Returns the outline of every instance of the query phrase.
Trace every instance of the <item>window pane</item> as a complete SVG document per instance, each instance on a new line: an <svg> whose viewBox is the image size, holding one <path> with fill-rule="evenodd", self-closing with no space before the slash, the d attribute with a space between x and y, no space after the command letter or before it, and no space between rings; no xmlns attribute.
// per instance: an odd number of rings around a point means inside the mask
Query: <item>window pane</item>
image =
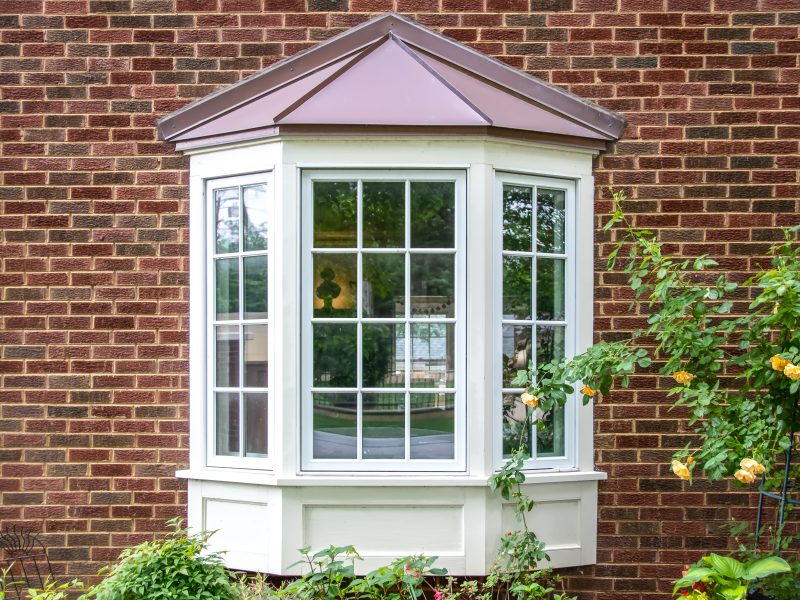
<svg viewBox="0 0 800 600"><path fill-rule="evenodd" d="M346 394L335 394L313 393L313 456L317 459L355 459L357 455L357 397L356 393Z"/></svg>
<svg viewBox="0 0 800 600"><path fill-rule="evenodd" d="M537 248L539 252L560 253L565 253L565 192L561 190L549 190L539 188L537 192Z"/></svg>
<svg viewBox="0 0 800 600"><path fill-rule="evenodd" d="M216 397L216 452L218 455L231 456L239 456L239 438L240 416L239 394L234 392L217 392Z"/></svg>
<svg viewBox="0 0 800 600"><path fill-rule="evenodd" d="M219 320L235 320L239 318L239 262L238 258L215 259L216 277L216 318Z"/></svg>
<svg viewBox="0 0 800 600"><path fill-rule="evenodd" d="M267 194L266 184L260 184L243 187L244 219L244 228L245 232L244 243L244 250L248 251L261 250L266 250L268 246Z"/></svg>
<svg viewBox="0 0 800 600"><path fill-rule="evenodd" d="M405 254L371 254L365 253L362 258L363 280L363 317L392 318L405 316Z"/></svg>
<svg viewBox="0 0 800 600"><path fill-rule="evenodd" d="M454 433L454 417L455 395L442 393L438 394L421 394L411 394L411 446L410 451L412 459L453 459L455 442Z"/></svg>
<svg viewBox="0 0 800 600"><path fill-rule="evenodd" d="M454 273L454 267L455 257L451 254L412 254L411 259L411 318L428 317L455 317L454 289L455 280Z"/></svg>
<svg viewBox="0 0 800 600"><path fill-rule="evenodd" d="M357 287L357 254L314 254L314 317L356 317Z"/></svg>
<svg viewBox="0 0 800 600"><path fill-rule="evenodd" d="M503 429L502 433L503 437L503 454L504 458L510 457L513 451L524 446L527 451L525 455L530 456L530 427L527 426L527 409L519 399L519 395L514 393L505 393L503 396Z"/></svg>
<svg viewBox="0 0 800 600"><path fill-rule="evenodd" d="M412 335L411 360L411 387L441 388L454 386L455 344L455 328L454 324L430 323L412 323L411 328Z"/></svg>
<svg viewBox="0 0 800 600"><path fill-rule="evenodd" d="M532 295L532 259L528 257L506 256L503 260L503 319L526 320L531 319Z"/></svg>
<svg viewBox="0 0 800 600"><path fill-rule="evenodd" d="M542 417L542 422L538 423L536 428L537 440L537 457L555 457L564 455L564 408L556 406L553 410Z"/></svg>
<svg viewBox="0 0 800 600"><path fill-rule="evenodd" d="M528 252L532 250L531 236L532 228L532 188L507 184L503 188L503 249L511 251L524 251Z"/></svg>
<svg viewBox="0 0 800 600"><path fill-rule="evenodd" d="M313 186L313 200L314 246L319 248L330 247L339 247L354 248L358 245L356 241L357 209L357 182L332 182L314 181Z"/></svg>
<svg viewBox="0 0 800 600"><path fill-rule="evenodd" d="M404 387L405 381L405 353L404 348L405 326L392 324L366 324L362 324L362 371L363 387Z"/></svg>
<svg viewBox="0 0 800 600"><path fill-rule="evenodd" d="M411 182L410 187L411 222L411 248L453 248L455 237L455 182Z"/></svg>
<svg viewBox="0 0 800 600"><path fill-rule="evenodd" d="M374 394L364 393L362 397L363 414L362 421L362 455L364 459L405 459L405 394Z"/></svg>
<svg viewBox="0 0 800 600"><path fill-rule="evenodd" d="M561 259L538 258L537 263L537 307L536 312L538 320L564 320L565 316L565 261Z"/></svg>
<svg viewBox="0 0 800 600"><path fill-rule="evenodd" d="M405 182L364 182L362 202L363 210L363 247L398 248L405 246Z"/></svg>
<svg viewBox="0 0 800 600"><path fill-rule="evenodd" d="M553 360L562 359L565 355L565 328L561 326L537 326L537 335L536 339L537 345L537 365L543 365Z"/></svg>
<svg viewBox="0 0 800 600"><path fill-rule="evenodd" d="M267 325L246 325L244 328L244 363L245 387L267 387L268 383L268 332Z"/></svg>
<svg viewBox="0 0 800 600"><path fill-rule="evenodd" d="M217 253L239 252L239 190L237 186L233 188L220 189L215 191L215 227L216 249Z"/></svg>
<svg viewBox="0 0 800 600"><path fill-rule="evenodd" d="M517 371L523 371L528 368L528 364L533 358L531 351L531 335L532 331L530 325L503 325L503 387L512 387L511 383L517 375Z"/></svg>
<svg viewBox="0 0 800 600"><path fill-rule="evenodd" d="M239 350L240 346L239 335L239 327L235 325L216 326L216 387L239 387L240 383L239 368L240 370L240 357Z"/></svg>
<svg viewBox="0 0 800 600"><path fill-rule="evenodd" d="M356 387L357 340L356 335L356 324L313 324L313 385L323 387Z"/></svg>
<svg viewBox="0 0 800 600"><path fill-rule="evenodd" d="M268 438L267 421L267 393L244 393L244 399L246 419L245 434L245 455L250 456L267 457L267 442Z"/></svg>
<svg viewBox="0 0 800 600"><path fill-rule="evenodd" d="M266 319L268 315L268 255L244 257L244 319Z"/></svg>

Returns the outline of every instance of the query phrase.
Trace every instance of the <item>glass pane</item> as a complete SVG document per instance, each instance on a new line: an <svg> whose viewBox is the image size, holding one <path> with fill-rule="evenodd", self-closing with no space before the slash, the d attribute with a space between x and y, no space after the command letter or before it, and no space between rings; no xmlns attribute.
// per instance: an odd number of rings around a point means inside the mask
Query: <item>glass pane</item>
<svg viewBox="0 0 800 600"><path fill-rule="evenodd" d="M216 253L222 253L239 252L239 192L238 187L221 189L215 191L215 211Z"/></svg>
<svg viewBox="0 0 800 600"><path fill-rule="evenodd" d="M216 290L215 294L216 302L216 318L219 320L235 320L239 318L239 258L215 259L216 278Z"/></svg>
<svg viewBox="0 0 800 600"><path fill-rule="evenodd" d="M411 233L411 247L418 248L454 248L455 232L455 182L411 182L410 187Z"/></svg>
<svg viewBox="0 0 800 600"><path fill-rule="evenodd" d="M413 254L411 258L411 318L430 317L455 317L454 289L455 282L454 269L454 256L450 254Z"/></svg>
<svg viewBox="0 0 800 600"><path fill-rule="evenodd" d="M268 315L268 259L267 255L244 257L244 319L266 319Z"/></svg>
<svg viewBox="0 0 800 600"><path fill-rule="evenodd" d="M537 263L537 307L536 312L538 320L565 320L565 261L561 259L538 258Z"/></svg>
<svg viewBox="0 0 800 600"><path fill-rule="evenodd" d="M527 450L526 455L530 457L530 427L527 426L527 409L519 399L519 394L511 393L503 393L503 454L504 458L510 457L513 451L523 446Z"/></svg>
<svg viewBox="0 0 800 600"><path fill-rule="evenodd" d="M560 359L565 356L565 328L562 326L536 326L537 335L536 339L537 345L537 365L541 366L551 361Z"/></svg>
<svg viewBox="0 0 800 600"><path fill-rule="evenodd" d="M405 182L364 182L362 202L363 210L363 247L394 248L405 247Z"/></svg>
<svg viewBox="0 0 800 600"><path fill-rule="evenodd" d="M531 320L532 304L532 259L528 257L506 256L503 260L503 319L522 320Z"/></svg>
<svg viewBox="0 0 800 600"><path fill-rule="evenodd" d="M314 246L319 248L328 247L340 247L355 248L357 244L356 230L357 220L357 182L335 182L315 181L313 184Z"/></svg>
<svg viewBox="0 0 800 600"><path fill-rule="evenodd" d="M239 439L240 415L239 394L234 392L219 392L215 394L216 404L216 451L217 455L231 456L239 456Z"/></svg>
<svg viewBox="0 0 800 600"><path fill-rule="evenodd" d="M532 203L533 199L531 187L520 186L505 184L503 188L503 250L531 252L532 248L531 234L532 230Z"/></svg>
<svg viewBox="0 0 800 600"><path fill-rule="evenodd" d="M313 458L318 459L357 459L357 397L356 393L348 394L335 394L313 393Z"/></svg>
<svg viewBox="0 0 800 600"><path fill-rule="evenodd" d="M366 324L362 324L362 371L363 387L404 387L405 377L405 352L404 348L405 336L405 326L392 324Z"/></svg>
<svg viewBox="0 0 800 600"><path fill-rule="evenodd" d="M248 251L261 250L266 250L268 246L267 194L267 187L265 183L243 187L244 221L244 250Z"/></svg>
<svg viewBox="0 0 800 600"><path fill-rule="evenodd" d="M239 336L239 327L235 325L216 326L216 387L240 387L240 356L239 349L240 345Z"/></svg>
<svg viewBox="0 0 800 600"><path fill-rule="evenodd" d="M556 406L552 411L542 416L543 423L539 422L536 427L537 443L537 457L555 457L564 455L564 408Z"/></svg>
<svg viewBox="0 0 800 600"><path fill-rule="evenodd" d="M439 394L411 394L411 459L454 459L454 416L455 394L437 393Z"/></svg>
<svg viewBox="0 0 800 600"><path fill-rule="evenodd" d="M411 328L412 342L411 351L411 387L439 388L454 387L455 347L455 324L429 323L412 323Z"/></svg>
<svg viewBox="0 0 800 600"><path fill-rule="evenodd" d="M565 192L561 190L549 190L539 188L537 192L537 248L539 252L560 253L565 253Z"/></svg>
<svg viewBox="0 0 800 600"><path fill-rule="evenodd" d="M374 394L364 393L362 397L362 455L364 459L405 459L405 394Z"/></svg>
<svg viewBox="0 0 800 600"><path fill-rule="evenodd" d="M356 317L357 289L357 254L314 254L314 317Z"/></svg>
<svg viewBox="0 0 800 600"><path fill-rule="evenodd" d="M531 353L532 345L532 327L523 325L504 325L502 329L502 353L503 387L512 387L511 382L516 376L517 371L527 369L529 362L533 358Z"/></svg>
<svg viewBox="0 0 800 600"><path fill-rule="evenodd" d="M244 387L267 387L268 383L268 332L267 325L246 325L244 328Z"/></svg>
<svg viewBox="0 0 800 600"><path fill-rule="evenodd" d="M405 254L371 254L365 253L362 258L363 280L363 317L392 318L405 316Z"/></svg>
<svg viewBox="0 0 800 600"><path fill-rule="evenodd" d="M356 387L356 371L357 351L356 324L313 324L313 385L323 387Z"/></svg>
<svg viewBox="0 0 800 600"><path fill-rule="evenodd" d="M268 438L267 421L268 416L267 393L244 393L244 399L246 420L245 429L245 456L250 456L267 457L267 442Z"/></svg>

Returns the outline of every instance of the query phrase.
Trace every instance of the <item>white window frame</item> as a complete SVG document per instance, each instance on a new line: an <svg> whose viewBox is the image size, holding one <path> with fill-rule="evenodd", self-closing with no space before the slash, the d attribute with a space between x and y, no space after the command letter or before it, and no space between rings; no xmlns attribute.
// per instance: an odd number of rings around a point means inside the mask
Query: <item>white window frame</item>
<svg viewBox="0 0 800 600"><path fill-rule="evenodd" d="M328 472L366 472L399 475L404 473L427 472L462 473L466 471L467 441L467 398L468 394L466 373L467 359L466 353L468 341L466 267L467 248L466 243L467 171L463 170L441 169L347 169L302 169L301 174L301 283L300 287L301 321L301 385L300 418L301 470L305 472L323 471ZM312 255L313 235L312 182L319 180L404 181L408 180L451 181L455 183L456 222L455 227L455 292L456 306L455 389L454 458L450 460L404 459L364 459L360 456L353 460L313 459L313 410L311 393L313 348L312 339L313 294L309 290L309 280L313 272ZM357 252L361 252L362 221L361 198L359 193ZM358 294L357 315L360 320L362 296ZM406 427L410 426L408 408L406 412ZM408 242L408 218L406 218L406 240ZM406 217L409 209L407 194L406 203ZM406 286L410 285L406 272ZM358 425L361 418L359 410Z"/></svg>
<svg viewBox="0 0 800 600"><path fill-rule="evenodd" d="M502 355L503 263L503 186L507 184L533 187L533 214L536 214L536 189L541 188L563 190L565 194L565 308L565 356L575 356L578 345L578 334L577 329L579 314L587 302L591 305L593 297L591 293L577 295L578 226L577 203L576 199L578 182L573 179L564 179L532 174L502 171L495 171L495 177L493 205L494 219L492 253L494 291L493 296L493 368L494 392L492 402L494 409L494 461L497 469L503 464L503 427L502 408L503 394L503 371L499 359ZM534 457L525 461L524 468L528 470L577 470L578 448L578 425L577 394L571 394L564 408L564 455L553 457ZM531 321L541 324L562 324L562 321L538 321L533 314ZM535 272L532 281L532 302L536 299L536 277ZM533 256L553 256L547 253L537 253L533 243ZM535 435L531 435L531 445L535 447ZM585 243L592 244L594 240L588 239Z"/></svg>
<svg viewBox="0 0 800 600"><path fill-rule="evenodd" d="M216 411L214 380L216 372L215 359L216 338L214 330L216 319L215 309L216 293L214 254L216 235L215 190L261 183L265 183L267 187L268 241L267 249L268 309L270 316L277 310L274 300L274 286L269 284L270 275L274 273L275 249L270 234L278 224L273 220L275 191L273 172L263 172L204 179L204 203L205 231L203 253L205 260L204 282L205 286L205 371L205 454L207 466L246 469L271 470L275 453L272 382L275 375L273 367L272 316L255 323L266 323L268 328L268 340L267 351L268 387L257 389L267 393L267 457L227 456L217 454ZM243 434L240 430L240 450L242 447ZM240 310L244 309L240 295ZM245 275L240 272L240 282ZM244 422L240 414L240 425ZM241 251L236 255L243 256Z"/></svg>

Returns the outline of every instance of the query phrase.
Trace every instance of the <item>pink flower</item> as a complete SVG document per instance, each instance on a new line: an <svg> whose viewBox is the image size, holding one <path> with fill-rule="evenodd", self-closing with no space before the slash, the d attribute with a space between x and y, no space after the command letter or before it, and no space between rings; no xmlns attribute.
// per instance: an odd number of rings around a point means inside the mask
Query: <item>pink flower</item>
<svg viewBox="0 0 800 600"><path fill-rule="evenodd" d="M434 594L434 600L443 600L444 596L444 595L440 590L436 590Z"/></svg>

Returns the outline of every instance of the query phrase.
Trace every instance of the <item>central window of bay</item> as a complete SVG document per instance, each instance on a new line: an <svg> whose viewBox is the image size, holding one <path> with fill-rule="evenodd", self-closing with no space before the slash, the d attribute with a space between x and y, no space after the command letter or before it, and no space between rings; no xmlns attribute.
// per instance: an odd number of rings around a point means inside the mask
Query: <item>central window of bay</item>
<svg viewBox="0 0 800 600"><path fill-rule="evenodd" d="M303 469L308 470L369 471L463 471L465 467L465 388L464 384L465 330L465 214L466 180L464 171L304 171L302 178L302 317L303 321L302 358L303 401L301 408Z"/></svg>

